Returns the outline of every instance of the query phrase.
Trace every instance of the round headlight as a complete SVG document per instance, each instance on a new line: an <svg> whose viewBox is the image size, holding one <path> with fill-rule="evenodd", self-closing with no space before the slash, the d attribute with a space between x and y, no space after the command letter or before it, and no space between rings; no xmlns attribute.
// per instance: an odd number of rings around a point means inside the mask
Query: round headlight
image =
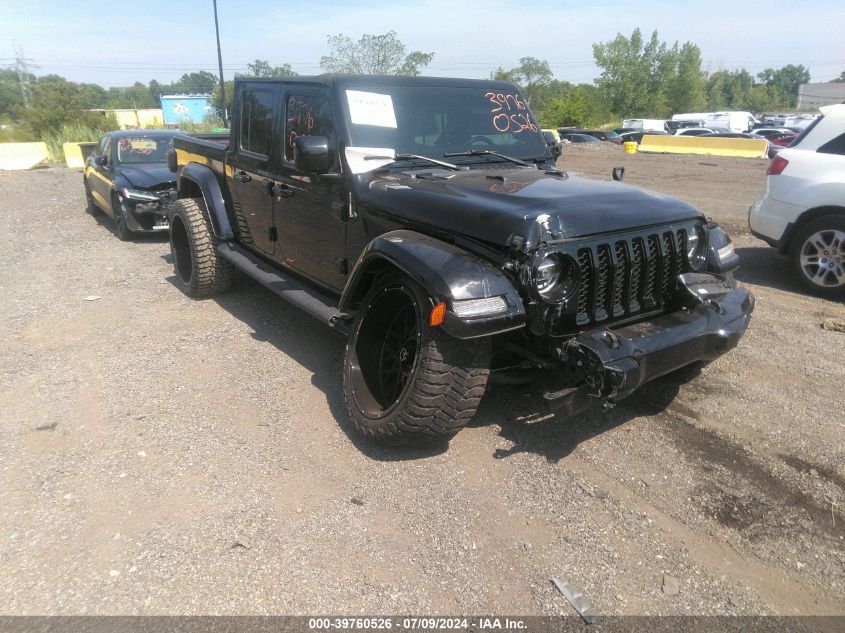
<svg viewBox="0 0 845 633"><path fill-rule="evenodd" d="M536 266L534 280L536 289L540 296L549 301L559 301L567 297L575 290L577 282L576 270L570 258L556 254L546 255Z"/></svg>
<svg viewBox="0 0 845 633"><path fill-rule="evenodd" d="M687 259L692 269L697 271L702 269L705 263L706 259L705 255L707 243L706 236L704 229L701 225L696 225L694 231L687 234Z"/></svg>

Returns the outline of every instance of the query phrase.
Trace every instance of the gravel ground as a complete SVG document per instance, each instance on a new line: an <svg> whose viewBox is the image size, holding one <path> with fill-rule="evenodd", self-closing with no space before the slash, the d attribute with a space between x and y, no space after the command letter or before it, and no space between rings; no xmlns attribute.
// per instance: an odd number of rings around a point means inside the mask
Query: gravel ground
<svg viewBox="0 0 845 633"><path fill-rule="evenodd" d="M613 410L566 420L547 412L539 395L522 388L497 386L486 395L476 420L444 450L409 452L378 449L356 439L345 422L340 382L343 339L241 275L233 291L215 300L191 301L174 287L166 240L117 241L107 217L86 215L80 173L60 168L0 174L0 231L7 236L0 273L0 473L0 612L7 614L218 614L455 613L572 614L570 607L549 581L553 575L581 584L601 614L845 614L845 401L843 395L845 335L819 328L825 317L845 317L844 306L799 294L782 258L746 233L745 210L763 188L765 161L688 156L624 155L620 148L566 148L560 166L608 180L612 166L626 166L626 181L664 191L691 202L730 228L744 263L739 277L759 298L751 328L736 350L714 362L685 384L662 380Z"/></svg>

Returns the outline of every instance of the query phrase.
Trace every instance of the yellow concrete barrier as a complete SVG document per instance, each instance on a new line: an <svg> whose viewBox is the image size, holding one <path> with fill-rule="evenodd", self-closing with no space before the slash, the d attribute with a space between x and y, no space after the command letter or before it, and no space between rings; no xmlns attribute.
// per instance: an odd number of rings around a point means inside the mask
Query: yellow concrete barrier
<svg viewBox="0 0 845 633"><path fill-rule="evenodd" d="M81 148L79 143L67 142L62 145L66 163L69 168L84 169L84 160Z"/></svg>
<svg viewBox="0 0 845 633"><path fill-rule="evenodd" d="M27 143L0 143L0 170L24 170L29 169L48 159L48 151L45 142L29 142Z"/></svg>
<svg viewBox="0 0 845 633"><path fill-rule="evenodd" d="M764 139L752 139L740 138L658 135L644 135L638 148L640 152L693 154L756 158L760 157L766 158L768 149L768 142Z"/></svg>

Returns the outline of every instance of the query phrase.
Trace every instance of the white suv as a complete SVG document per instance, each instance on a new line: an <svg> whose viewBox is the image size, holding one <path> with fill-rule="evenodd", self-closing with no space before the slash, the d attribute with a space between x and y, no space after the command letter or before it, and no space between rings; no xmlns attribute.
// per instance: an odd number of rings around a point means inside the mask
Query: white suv
<svg viewBox="0 0 845 633"><path fill-rule="evenodd" d="M789 256L791 264L803 286L810 292L831 299L845 298L845 103L821 108L822 116L816 119L791 146L780 151L769 165L765 192L749 211L749 225L752 233Z"/></svg>

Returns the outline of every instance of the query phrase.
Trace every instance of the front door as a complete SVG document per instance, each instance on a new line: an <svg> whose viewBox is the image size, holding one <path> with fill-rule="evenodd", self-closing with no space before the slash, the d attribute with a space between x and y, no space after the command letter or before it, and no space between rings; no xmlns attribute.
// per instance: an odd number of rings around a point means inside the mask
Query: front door
<svg viewBox="0 0 845 633"><path fill-rule="evenodd" d="M290 86L284 96L285 103L279 165L274 213L285 264L324 285L339 291L345 286L348 265L345 259L346 203L340 185L335 132L329 98L326 89ZM293 144L296 136L326 136L335 153L335 162L330 171L336 178L321 178L316 175L298 171L294 164Z"/></svg>
<svg viewBox="0 0 845 633"><path fill-rule="evenodd" d="M274 142L277 133L276 124L279 107L279 87L271 84L257 82L239 84L240 93L234 97L238 109L233 120L238 121L235 147L230 159L231 171L227 174L235 208L241 227L241 242L264 254L279 257L273 219L272 173L276 162Z"/></svg>
<svg viewBox="0 0 845 633"><path fill-rule="evenodd" d="M112 157L111 152L112 140L110 135L105 135L99 143L86 168L86 176L89 189L98 206L112 215L111 202L111 190L114 177L112 169ZM108 160L107 164L103 166L97 165L93 160L98 156L105 156Z"/></svg>

